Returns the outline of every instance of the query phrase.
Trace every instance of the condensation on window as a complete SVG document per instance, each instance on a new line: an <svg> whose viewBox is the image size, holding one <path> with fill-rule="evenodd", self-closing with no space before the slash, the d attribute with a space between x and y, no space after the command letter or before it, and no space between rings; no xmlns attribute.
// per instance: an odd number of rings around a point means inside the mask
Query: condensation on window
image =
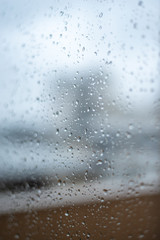
<svg viewBox="0 0 160 240"><path fill-rule="evenodd" d="M17 1L1 0L0 19L0 74L0 108L1 112L0 119L0 227L0 239L38 239L65 239L123 239L153 239L160 239L160 233L158 227L160 220L160 212L157 204L160 190L159 178L160 170L160 84L159 80L160 76L160 4L158 0L129 1L125 0L93 1L89 0L73 1L25 1Z"/></svg>

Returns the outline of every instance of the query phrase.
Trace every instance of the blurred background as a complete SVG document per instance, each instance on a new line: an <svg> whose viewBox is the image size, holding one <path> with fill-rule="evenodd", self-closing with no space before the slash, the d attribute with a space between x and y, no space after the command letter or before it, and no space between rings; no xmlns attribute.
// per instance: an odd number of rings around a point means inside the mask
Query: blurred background
<svg viewBox="0 0 160 240"><path fill-rule="evenodd" d="M89 182L102 179L121 178L131 179L142 176L146 178L151 176L158 178L160 170L159 154L160 144L160 67L160 48L159 39L160 27L159 23L160 11L160 4L159 0L131 1L124 0L118 1L44 1L17 1L1 0L0 19L0 73L0 113L0 187L1 191L14 188L26 190L33 186L59 185L74 182Z"/></svg>

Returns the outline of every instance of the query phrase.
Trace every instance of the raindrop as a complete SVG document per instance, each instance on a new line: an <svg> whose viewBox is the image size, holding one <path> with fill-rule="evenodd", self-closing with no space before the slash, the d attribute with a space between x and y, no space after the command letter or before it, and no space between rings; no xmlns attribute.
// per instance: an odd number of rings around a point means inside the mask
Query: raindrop
<svg viewBox="0 0 160 240"><path fill-rule="evenodd" d="M107 195L108 191L107 189L103 189L104 195Z"/></svg>
<svg viewBox="0 0 160 240"><path fill-rule="evenodd" d="M77 142L80 142L81 141L81 137L79 135L77 138Z"/></svg>
<svg viewBox="0 0 160 240"><path fill-rule="evenodd" d="M99 15L100 19L101 18L103 17L103 13L101 12Z"/></svg>
<svg viewBox="0 0 160 240"><path fill-rule="evenodd" d="M56 129L56 135L60 134L59 133L59 129Z"/></svg>
<svg viewBox="0 0 160 240"><path fill-rule="evenodd" d="M69 216L68 210L65 214L65 216Z"/></svg>
<svg viewBox="0 0 160 240"><path fill-rule="evenodd" d="M102 165L103 161L102 160L98 160L96 164L97 165Z"/></svg>
<svg viewBox="0 0 160 240"><path fill-rule="evenodd" d="M126 132L126 136L129 140L132 136L133 135L129 132Z"/></svg>
<svg viewBox="0 0 160 240"><path fill-rule="evenodd" d="M129 124L129 130L133 130L134 128L133 124Z"/></svg>
<svg viewBox="0 0 160 240"><path fill-rule="evenodd" d="M14 237L14 239L20 239L20 238L19 234L15 234Z"/></svg>

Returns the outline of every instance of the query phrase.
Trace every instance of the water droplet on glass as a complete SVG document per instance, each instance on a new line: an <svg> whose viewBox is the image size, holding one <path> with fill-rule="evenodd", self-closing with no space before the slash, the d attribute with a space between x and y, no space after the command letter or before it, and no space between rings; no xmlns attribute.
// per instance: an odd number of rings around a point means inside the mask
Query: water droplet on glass
<svg viewBox="0 0 160 240"><path fill-rule="evenodd" d="M101 12L99 15L100 19L101 18L103 17L103 13Z"/></svg>

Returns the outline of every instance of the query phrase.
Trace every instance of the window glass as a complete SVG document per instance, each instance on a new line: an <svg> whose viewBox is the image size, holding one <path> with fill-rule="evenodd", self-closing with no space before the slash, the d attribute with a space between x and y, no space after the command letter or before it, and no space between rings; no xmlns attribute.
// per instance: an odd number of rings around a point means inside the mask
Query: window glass
<svg viewBox="0 0 160 240"><path fill-rule="evenodd" d="M145 195L153 195L159 193L159 182L160 164L159 160L160 132L160 84L159 80L160 72L159 68L160 60L160 4L159 0L129 1L125 0L113 1L48 1L17 1L1 0L0 19L0 71L1 75L0 80L0 175L0 214L11 214L7 221L11 221L14 213L40 209L63 207L95 203L99 202L102 209L105 201ZM63 227L65 234L61 237L58 225L53 226L51 239L81 239L93 238L89 232L80 231L71 235L68 218L69 213L67 209L64 214L59 213L62 220L67 221ZM115 225L108 219L102 227L110 229ZM21 239L23 230L14 234L14 239ZM121 220L117 220L115 231L120 231ZM138 234L139 239L145 237L145 230ZM90 214L96 218L96 212L86 214L86 219ZM99 240L105 236L103 230L101 235L97 235ZM84 221L84 227L85 231L90 227ZM53 217L52 213L47 213L48 218ZM153 229L151 237L157 236ZM16 228L11 224L11 233ZM101 232L100 226L94 234ZM49 220L44 220L51 227ZM98 217L95 223L96 227L98 223ZM103 210L99 216L103 217ZM112 236L116 239L112 229ZM159 224L157 219L154 224Z"/></svg>

